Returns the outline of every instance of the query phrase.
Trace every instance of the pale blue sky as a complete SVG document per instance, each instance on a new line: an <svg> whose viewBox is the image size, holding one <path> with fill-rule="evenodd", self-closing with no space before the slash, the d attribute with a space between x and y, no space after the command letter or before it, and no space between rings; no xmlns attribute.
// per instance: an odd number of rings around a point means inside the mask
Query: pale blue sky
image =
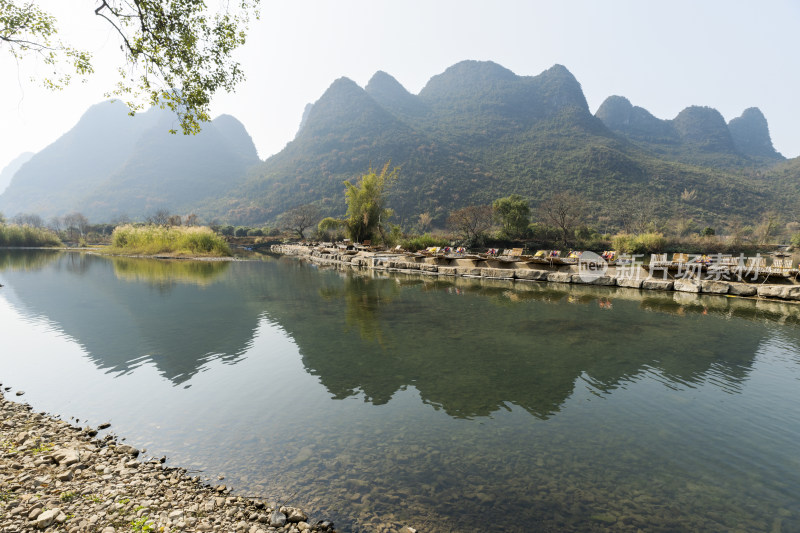
<svg viewBox="0 0 800 533"><path fill-rule="evenodd" d="M376 70L384 70L416 94L430 77L463 59L493 60L520 75L535 75L556 63L564 64L581 83L593 113L608 95L622 95L661 118L672 118L687 105L706 105L718 109L728 121L748 107L758 106L767 118L775 147L788 158L800 155L800 64L800 2L790 0L758 2L742 1L531 1L408 0L264 1L261 20L253 25L249 41L239 54L249 79L232 95L221 95L214 99L213 114L230 113L242 121L252 136L263 159L279 151L295 134L305 104L317 100L334 79L346 75L363 87ZM64 36L95 52L97 74L86 84L76 84L56 94L39 89L27 79L42 69L34 65L16 65L0 52L0 100L3 126L0 130L0 168L23 151L39 151L73 126L88 106L102 100L115 81L118 44L112 31L92 14L93 0L39 0L61 17Z"/></svg>

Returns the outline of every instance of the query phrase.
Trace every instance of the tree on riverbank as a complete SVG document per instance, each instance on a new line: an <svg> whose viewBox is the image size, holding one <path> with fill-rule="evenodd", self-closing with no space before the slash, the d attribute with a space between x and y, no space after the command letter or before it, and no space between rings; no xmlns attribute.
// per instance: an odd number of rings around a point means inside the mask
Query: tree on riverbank
<svg viewBox="0 0 800 533"><path fill-rule="evenodd" d="M395 168L389 171L390 162L386 162L379 174L371 166L367 174L362 175L359 181L354 184L349 181L345 181L345 197L348 206L345 223L350 238L355 242L362 242L369 239L373 239L376 231L383 236L387 233L387 221L393 214L393 210L386 207L386 194L389 187L397 180L399 169Z"/></svg>
<svg viewBox="0 0 800 533"><path fill-rule="evenodd" d="M487 233L492 226L493 214L492 206L487 205L481 206L474 205L462 208L452 212L448 219L448 225L452 230L456 231L464 242L471 246L475 246L482 243Z"/></svg>
<svg viewBox="0 0 800 533"><path fill-rule="evenodd" d="M559 229L562 235L562 244L567 248L570 239L574 234L574 230L581 224L586 207L586 202L584 198L575 194L565 192L561 192L552 195L545 200L540 206L541 215L550 223Z"/></svg>
<svg viewBox="0 0 800 533"><path fill-rule="evenodd" d="M301 240L305 238L305 231L316 226L319 222L321 218L320 211L318 207L311 204L307 204L296 207L284 213L279 219L280 225L283 229L296 233Z"/></svg>
<svg viewBox="0 0 800 533"><path fill-rule="evenodd" d="M501 198L494 201L492 205L494 213L498 220L502 225L503 232L510 238L523 238L527 232L530 221L530 208L527 200L519 194L513 194L507 197Z"/></svg>

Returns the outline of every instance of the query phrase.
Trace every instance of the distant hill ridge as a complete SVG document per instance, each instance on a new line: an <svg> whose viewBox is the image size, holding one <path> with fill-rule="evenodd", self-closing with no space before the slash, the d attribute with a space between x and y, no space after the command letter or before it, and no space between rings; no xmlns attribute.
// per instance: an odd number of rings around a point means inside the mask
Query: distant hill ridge
<svg viewBox="0 0 800 533"><path fill-rule="evenodd" d="M585 195L589 203L587 222L613 229L621 204L646 205L653 217L691 219L708 226L738 218L747 221L767 210L791 212L800 200L800 164L786 160L773 148L766 119L757 108L749 108L728 123L713 107L689 106L672 119L660 119L621 96L610 96L592 115L578 80L563 65L556 65L535 76L521 76L491 61L460 61L429 80L419 94L412 94L387 72L377 71L364 88L347 78L336 79L317 101L306 106L295 138L280 152L261 162L244 127L232 116L219 116L196 137L169 136L165 132L175 119L155 109L130 119L123 105L106 103L93 107L71 131L23 165L0 200L0 210L7 214L34 211L46 216L80 209L94 220L107 220L120 213L137 218L164 206L175 212L195 211L205 218L248 224L267 223L294 206L315 202L328 215L344 214L343 182L387 161L402 168L390 195L390 204L398 214L394 221L411 228L423 212L432 216L435 225L443 226L450 210L472 204L484 204L513 193L524 195L536 206L550 193L567 190Z"/></svg>
<svg viewBox="0 0 800 533"><path fill-rule="evenodd" d="M121 215L143 217L159 208L165 207L180 212L190 210L208 198L220 196L244 176L246 168L259 161L252 141L241 123L233 117L224 115L206 124L201 133L195 136L171 135L167 131L174 127L175 117L166 111L154 108L130 118L125 104L108 101L91 106L73 128L20 167L7 189L0 197L0 212L12 215L21 212L37 213L46 218L80 210L92 220L110 220Z"/></svg>
<svg viewBox="0 0 800 533"><path fill-rule="evenodd" d="M520 76L490 61L463 61L432 77L416 96L389 74L378 70L363 89L350 79L338 78L315 103L306 108L299 132L284 150L252 169L245 183L228 193L223 207L207 205L216 215L239 221L270 220L291 207L314 202L333 215L343 212L342 181L389 160L403 169L390 198L399 222L409 226L426 211L442 226L450 209L489 201L515 192L530 198L534 205L549 192L567 189L589 196L596 219L613 218L614 205L638 197L651 198L656 216L684 216L711 223L737 216L752 217L767 205L785 204L786 199L764 179L769 168L784 158L773 149L765 119L754 107L727 125L719 112L709 107L689 106L671 120L662 120L620 96L610 96L593 116L579 83L566 67L557 64L536 76ZM691 200L680 199L685 190L696 191ZM764 169L753 176L752 168Z"/></svg>

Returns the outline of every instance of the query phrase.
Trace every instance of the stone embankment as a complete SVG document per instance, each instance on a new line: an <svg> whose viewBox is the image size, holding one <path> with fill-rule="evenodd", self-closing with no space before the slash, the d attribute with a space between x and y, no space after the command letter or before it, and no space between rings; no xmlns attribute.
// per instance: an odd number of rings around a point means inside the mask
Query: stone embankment
<svg viewBox="0 0 800 533"><path fill-rule="evenodd" d="M270 247L273 253L304 258L316 263L346 265L356 268L397 271L437 276L459 276L479 278L609 286L613 286L637 289L739 296L788 301L800 301L800 285L791 277L768 277L769 283L763 282L731 281L723 278L679 277L665 270L653 275L643 267L630 265L610 266L600 275L588 276L575 265L551 265L519 261L513 262L496 258L482 259L431 257L422 257L401 253L360 251L356 253L335 248L294 244L281 244Z"/></svg>
<svg viewBox="0 0 800 533"><path fill-rule="evenodd" d="M141 452L109 434L98 440L96 429L74 427L64 421L32 411L30 406L6 400L0 392L0 530L6 533L32 531L76 533L81 532L115 533L120 532L212 532L249 533L321 531L333 532L333 524L324 520L311 525L307 515L299 509L233 495L225 486L214 487L203 484L184 469L167 467L158 459L144 461L137 459Z"/></svg>

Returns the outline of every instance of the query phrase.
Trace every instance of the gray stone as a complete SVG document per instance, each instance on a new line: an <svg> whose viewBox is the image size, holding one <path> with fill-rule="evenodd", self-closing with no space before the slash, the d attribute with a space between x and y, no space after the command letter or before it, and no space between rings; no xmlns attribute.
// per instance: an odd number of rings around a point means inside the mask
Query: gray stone
<svg viewBox="0 0 800 533"><path fill-rule="evenodd" d="M471 276L480 277L482 269L473 267L455 267L457 275L464 276Z"/></svg>
<svg viewBox="0 0 800 533"><path fill-rule="evenodd" d="M438 268L438 273L442 275L448 275L453 276L457 275L457 271L456 267L440 266Z"/></svg>
<svg viewBox="0 0 800 533"><path fill-rule="evenodd" d="M481 268L481 276L489 278L500 278L502 279L513 278L515 274L513 269L491 268Z"/></svg>
<svg viewBox="0 0 800 533"><path fill-rule="evenodd" d="M52 454L53 457L60 466L69 466L76 463L80 461L79 455L77 450L70 448L60 448L62 449L55 450Z"/></svg>
<svg viewBox="0 0 800 533"><path fill-rule="evenodd" d="M285 514L275 509L269 516L269 525L272 527L282 527L287 523L287 518Z"/></svg>
<svg viewBox="0 0 800 533"><path fill-rule="evenodd" d="M139 455L139 450L129 445L125 444L121 444L116 447L118 452L127 454L131 455L135 457Z"/></svg>
<svg viewBox="0 0 800 533"><path fill-rule="evenodd" d="M557 272L555 273L549 273L547 276L547 281L551 282L560 283L571 283L572 274L565 272L563 273Z"/></svg>
<svg viewBox="0 0 800 533"><path fill-rule="evenodd" d="M724 281L710 280L705 280L700 283L701 292L705 293L720 294L727 294L730 289L730 284Z"/></svg>
<svg viewBox="0 0 800 533"><path fill-rule="evenodd" d="M696 293L700 292L701 285L699 281L690 279L676 279L674 283L673 287L675 291L684 292Z"/></svg>
<svg viewBox="0 0 800 533"><path fill-rule="evenodd" d="M308 520L308 516L303 512L300 509L290 508L287 520L291 523L297 523L304 522Z"/></svg>
<svg viewBox="0 0 800 533"><path fill-rule="evenodd" d="M44 529L50 526L54 522L61 512L60 508L56 508L45 511L38 515L35 521L35 526L40 529Z"/></svg>
<svg viewBox="0 0 800 533"><path fill-rule="evenodd" d="M800 286L786 286L782 293L782 298L795 301L800 300Z"/></svg>
<svg viewBox="0 0 800 533"><path fill-rule="evenodd" d="M609 276L587 277L580 274L572 274L571 279L572 283L580 284L584 284L604 286L612 286L616 285L616 280Z"/></svg>
<svg viewBox="0 0 800 533"><path fill-rule="evenodd" d="M760 285L757 290L758 296L762 298L782 298L783 296L784 287L776 285Z"/></svg>
<svg viewBox="0 0 800 533"><path fill-rule="evenodd" d="M639 289L643 287L642 286L643 280L635 278L617 278L616 280L617 286L622 287Z"/></svg>
<svg viewBox="0 0 800 533"><path fill-rule="evenodd" d="M641 288L647 290L659 290L668 291L673 290L674 285L673 281L669 280L664 280L652 279L648 278L648 279L643 280Z"/></svg>
<svg viewBox="0 0 800 533"><path fill-rule="evenodd" d="M545 270L532 269L526 268L522 268L514 270L514 275L516 279L530 280L541 281L546 281L548 276L549 272Z"/></svg>
<svg viewBox="0 0 800 533"><path fill-rule="evenodd" d="M745 297L754 296L757 294L757 287L749 284L743 283L729 283L729 293L734 295L745 296Z"/></svg>

